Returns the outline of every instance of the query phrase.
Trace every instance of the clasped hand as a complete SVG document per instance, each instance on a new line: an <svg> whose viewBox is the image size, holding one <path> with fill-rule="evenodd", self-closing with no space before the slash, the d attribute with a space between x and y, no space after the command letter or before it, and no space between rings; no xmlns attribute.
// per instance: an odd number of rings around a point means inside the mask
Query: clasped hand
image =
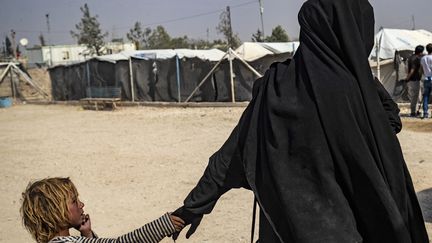
<svg viewBox="0 0 432 243"><path fill-rule="evenodd" d="M184 223L185 226L190 224L191 225L189 229L186 234L186 238L189 239L189 238L196 230L202 219L203 215L201 214L195 214L188 210L183 207L181 207L172 213L172 215L177 216L184 220L185 224ZM172 235L173 240L177 239L180 233L181 229L180 230Z"/></svg>

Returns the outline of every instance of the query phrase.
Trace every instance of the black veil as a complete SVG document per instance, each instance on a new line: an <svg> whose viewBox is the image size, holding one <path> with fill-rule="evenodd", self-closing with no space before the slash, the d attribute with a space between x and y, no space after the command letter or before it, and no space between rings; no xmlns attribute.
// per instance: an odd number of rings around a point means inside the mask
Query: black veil
<svg viewBox="0 0 432 243"><path fill-rule="evenodd" d="M239 123L221 149L212 156L202 178L185 200L185 208L197 214L210 213L220 195L234 187L245 187L253 190L262 211L264 226L272 232L260 232L260 242L273 242L277 238L282 242L398 242L402 243L417 242L428 242L426 230L410 176L406 166L396 134L400 129L399 110L381 85L374 80L367 59L373 45L374 20L373 9L367 0L310 0L305 2L299 13L300 32L300 46L292 60L273 64L263 77L255 82L252 100L240 119Z"/></svg>

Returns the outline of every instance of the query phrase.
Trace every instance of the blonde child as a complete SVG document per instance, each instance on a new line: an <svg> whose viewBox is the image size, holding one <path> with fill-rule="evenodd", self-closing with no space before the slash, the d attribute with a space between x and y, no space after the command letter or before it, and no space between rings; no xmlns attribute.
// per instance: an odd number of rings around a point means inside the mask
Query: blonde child
<svg viewBox="0 0 432 243"><path fill-rule="evenodd" d="M89 215L84 213L83 209L84 205L79 199L77 189L69 178L58 178L49 178L30 183L22 194L22 200L21 213L24 226L38 243L75 243L86 242L90 243L109 242L120 242L149 243L158 242L165 237L181 230L184 226L184 221L180 218L168 213L153 221L135 230L117 238L98 238L91 228L91 221ZM70 236L69 231L70 228L74 228L80 231L81 236Z"/></svg>

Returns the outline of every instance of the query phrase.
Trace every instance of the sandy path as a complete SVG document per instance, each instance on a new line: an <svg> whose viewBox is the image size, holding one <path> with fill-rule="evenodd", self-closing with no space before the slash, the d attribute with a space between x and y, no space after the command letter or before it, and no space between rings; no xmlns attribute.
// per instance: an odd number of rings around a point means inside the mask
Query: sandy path
<svg viewBox="0 0 432 243"><path fill-rule="evenodd" d="M82 199L86 204L85 209L92 217L93 228L100 236L114 236L124 233L160 216L164 212L176 209L201 176L209 156L221 146L236 123L244 108L151 108L147 107L123 108L114 112L86 111L74 106L51 106L20 105L7 109L0 109L0 166L0 213L3 219L0 223L0 242L32 242L30 237L21 226L19 211L20 194L31 179L53 176L70 176L77 186ZM212 214L205 217L198 230L189 242L249 242L252 202L253 198L251 192L240 189L229 192L220 199ZM399 136L419 197L425 205L426 219L432 223L432 161L431 157L432 133L404 130ZM422 125L432 126L432 122L423 122ZM183 237L176 242L188 242ZM432 225L428 223L428 228L432 233ZM167 239L162 242L173 242Z"/></svg>

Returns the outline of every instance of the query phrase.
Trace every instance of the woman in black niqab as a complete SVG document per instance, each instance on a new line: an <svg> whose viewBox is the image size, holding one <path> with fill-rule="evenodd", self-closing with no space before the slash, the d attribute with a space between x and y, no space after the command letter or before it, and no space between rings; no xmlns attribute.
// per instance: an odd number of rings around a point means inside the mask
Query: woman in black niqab
<svg viewBox="0 0 432 243"><path fill-rule="evenodd" d="M421 212L396 134L401 126L397 107L380 83L374 80L368 62L368 57L373 45L374 19L372 7L367 0L307 0L299 11L300 35L300 46L291 61L273 64L263 77L255 82L252 100L244 112L238 124L222 148L212 156L202 178L184 201L184 206L175 212L192 224L188 237L196 228L203 214L210 213L219 197L231 188L244 187L252 190L261 208L259 241L264 242L329 242L406 243L429 242Z"/></svg>

